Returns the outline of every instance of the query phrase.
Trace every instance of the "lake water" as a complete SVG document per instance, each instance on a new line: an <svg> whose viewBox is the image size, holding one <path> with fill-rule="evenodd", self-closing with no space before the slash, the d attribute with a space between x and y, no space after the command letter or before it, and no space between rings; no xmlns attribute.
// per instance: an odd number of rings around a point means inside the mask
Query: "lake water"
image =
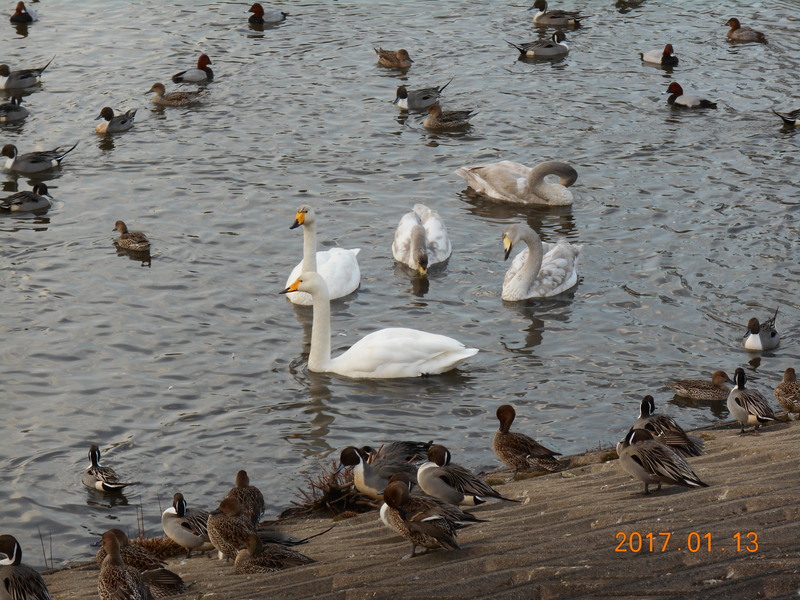
<svg viewBox="0 0 800 600"><path fill-rule="evenodd" d="M160 534L159 514L178 490L195 506L215 507L244 467L268 499L270 518L288 506L307 475L336 460L342 447L404 438L433 439L450 447L456 460L477 470L498 466L490 447L498 404L517 406L517 429L566 454L617 442L637 416L639 401L648 392L687 429L729 418L724 407L674 402L665 381L747 366L757 388L769 394L787 366L798 367L798 131L784 128L770 109L795 110L800 49L796 3L779 1L748 6L729 1L562 3L591 15L580 29L566 32L571 54L560 61L522 62L504 39L522 43L553 32L533 27L527 3L445 2L299 2L286 5L287 22L259 33L247 25L248 2L53 2L36 4L41 18L23 35L6 23L0 58L14 69L42 66L55 55L40 87L25 96L28 121L0 129L1 139L25 152L81 142L60 168L44 175L57 204L45 215L0 218L0 304L3 308L0 528L21 540L28 563L42 564L37 528L52 538L54 563L88 557L96 534L114 525L136 533L136 508L143 506L147 534ZM302 253L302 232L289 229L298 204L315 206L321 246L360 247L361 288L333 307L334 353L376 328L400 325L444 333L482 351L451 374L408 381L358 381L306 372L311 313L278 294ZM506 304L499 298L505 268L500 231L512 222L527 222L549 241L561 235L582 246L579 285L566 297ZM459 166L507 159L529 164L562 159L579 170L574 207L555 209L503 205L472 194L453 172ZM418 201L437 209L447 223L454 250L447 267L431 273L427 287L392 261L390 246L398 219ZM440 85L455 76L441 101L445 109L478 109L470 130L433 134L390 104L400 82L413 88ZM193 64L201 51L210 55L216 77L195 108L154 109L145 90ZM91 443L101 445L105 462L139 483L123 498L107 498L84 490L79 480ZM766 317L779 305L780 349L754 361L738 344L749 316ZM151 265L115 254L112 227L119 218L154 242ZM134 130L105 140L94 133L96 115L105 106L139 109ZM671 80L720 103L716 111L684 111L668 107L664 91ZM730 45L724 23L733 15L765 32L770 44ZM372 47L407 48L415 63L405 74L378 68ZM671 41L681 62L672 73L640 63L638 52L661 47ZM3 174L4 194L30 187L29 178Z"/></svg>

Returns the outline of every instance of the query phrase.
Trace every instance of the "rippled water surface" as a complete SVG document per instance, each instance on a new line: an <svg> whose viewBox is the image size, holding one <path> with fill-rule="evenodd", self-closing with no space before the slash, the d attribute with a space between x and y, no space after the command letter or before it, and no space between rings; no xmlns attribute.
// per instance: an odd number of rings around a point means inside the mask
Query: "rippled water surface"
<svg viewBox="0 0 800 600"><path fill-rule="evenodd" d="M5 23L1 59L13 68L42 66L55 54L41 87L25 95L28 121L0 129L3 143L15 143L22 152L81 142L61 168L44 176L57 202L46 215L0 218L0 304L3 308L0 525L21 540L29 561L40 565L38 531L52 533L55 564L90 555L93 535L115 524L136 532L136 507L142 502L148 534L160 532L158 513L178 489L196 506L215 507L242 467L264 491L274 515L289 505L297 487L347 445L407 438L434 439L450 447L458 461L480 470L498 465L490 447L496 406L509 401L519 409L518 428L566 454L617 441L631 423L646 392L688 428L728 418L725 407L674 402L664 381L746 366L768 394L787 366L798 366L798 132L784 128L770 109L795 110L800 41L794 3L676 2L563 2L592 15L579 30L568 31L569 57L555 62L521 62L504 40L527 41L550 33L533 27L526 3L446 2L299 2L282 7L292 15L284 24L259 32L247 27L247 2L53 2L39 3L40 19L24 33ZM302 202L316 206L322 246L360 247L361 288L333 306L334 352L380 326L404 325L448 334L482 351L454 373L411 381L356 381L308 373L306 366L311 314L277 295L302 253L302 233L288 228ZM544 301L505 304L499 296L506 264L500 238L504 224L526 221L548 241L562 235L583 246L580 283L569 295ZM458 166L507 159L532 165L548 159L567 160L579 171L573 208L546 209L499 205L469 192L453 172ZM455 252L445 268L432 273L426 286L392 262L390 247L397 220L417 201L438 209L447 224ZM437 86L453 77L442 101L445 109L477 109L470 130L435 135L391 105L396 85ZM194 63L200 51L211 55L216 76L196 108L156 110L144 91ZM95 496L78 483L90 443L100 444L106 463L139 482L124 499ZM755 361L737 345L749 316L765 317L777 305L784 341L778 350ZM151 265L115 253L112 230L117 218L148 234L154 247ZM104 105L139 109L134 130L106 139L94 135L95 117ZM681 111L668 107L664 92L670 80L720 103L716 111ZM377 68L372 46L406 47L416 62L405 74ZM769 44L730 45L723 25L733 15L767 33ZM672 72L641 64L637 53L672 43L681 62ZM29 178L3 174L3 190L29 189Z"/></svg>

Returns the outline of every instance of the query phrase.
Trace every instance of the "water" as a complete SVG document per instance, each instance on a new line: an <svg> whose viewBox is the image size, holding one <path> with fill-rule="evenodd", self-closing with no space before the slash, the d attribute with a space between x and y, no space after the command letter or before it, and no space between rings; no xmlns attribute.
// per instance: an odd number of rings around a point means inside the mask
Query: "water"
<svg viewBox="0 0 800 600"><path fill-rule="evenodd" d="M519 409L517 428L566 454L616 442L633 421L644 393L688 428L727 418L725 407L673 403L664 381L746 366L767 394L788 366L796 366L798 198L796 130L785 130L770 109L793 109L800 49L795 5L781 1L745 9L735 2L590 3L585 27L568 32L569 58L554 62L520 62L503 40L527 41L538 36L525 3L502 7L482 2L292 2L286 23L259 33L246 26L246 2L47 2L25 38L6 25L2 58L14 68L41 66L56 54L40 88L24 97L31 115L23 125L2 127L2 139L24 152L81 142L61 168L45 176L57 203L46 215L0 218L3 323L0 528L19 537L29 562L41 564L37 529L52 536L54 563L89 557L94 534L116 525L136 533L136 508L143 504L147 534L160 533L158 513L178 490L195 506L215 507L243 467L266 494L272 517L288 505L305 478L336 459L343 446L404 438L433 439L450 447L458 461L480 470L498 465L489 447L498 404L509 402ZM322 246L361 247L362 284L358 293L334 305L334 353L375 328L402 325L445 333L482 350L455 373L412 381L356 381L308 373L305 366L311 311L297 309L278 294L302 253L302 233L288 230L298 204L316 206ZM583 246L580 285L567 297L512 305L499 299L504 270L501 227L525 220L548 241L562 235ZM551 158L572 163L579 172L573 208L545 209L499 205L466 191L456 167L504 159L532 165ZM455 251L445 270L432 273L427 289L392 261L390 247L397 220L417 201L436 207L447 223ZM453 76L443 107L480 110L469 131L433 135L390 105L397 85L439 86ZM216 76L202 104L192 109L153 109L145 90L193 64L201 51L211 55ZM91 443L100 444L106 463L139 482L125 498L112 499L83 490L78 479ZM777 305L784 342L759 363L737 346L749 316L766 317ZM149 234L154 250L150 267L115 253L112 230L117 218ZM104 105L139 110L134 130L105 140L93 134L94 119ZM718 111L671 110L663 94L670 80L719 102ZM723 24L733 15L767 33L769 45L729 45ZM377 68L372 46L406 47L416 62L406 75ZM640 63L637 54L670 41L682 61L672 74ZM5 173L3 190L29 189L29 179Z"/></svg>

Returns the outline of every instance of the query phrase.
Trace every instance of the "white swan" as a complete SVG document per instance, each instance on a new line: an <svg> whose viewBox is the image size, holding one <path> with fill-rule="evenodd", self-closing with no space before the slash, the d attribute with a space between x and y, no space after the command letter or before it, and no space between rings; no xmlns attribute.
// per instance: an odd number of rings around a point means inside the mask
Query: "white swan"
<svg viewBox="0 0 800 600"><path fill-rule="evenodd" d="M368 334L339 356L331 358L330 304L325 280L318 273L306 272L281 293L292 292L297 290L310 293L314 298L311 343L308 365L309 371L335 373L353 378L400 378L442 373L452 369L461 361L477 353L478 349L469 347L450 337L407 328L386 328Z"/></svg>
<svg viewBox="0 0 800 600"><path fill-rule="evenodd" d="M289 276L286 283L287 287L299 278L301 274L308 271L317 272L324 278L328 287L330 298L335 299L348 295L356 290L360 284L360 271L357 258L360 249L350 249L334 248L324 251L316 251L316 236L315 213L313 209L305 204L297 208L295 220L290 230L303 225L304 238L303 253L303 260L294 267ZM303 292L296 292L287 296L292 303L308 306L313 304L311 295Z"/></svg>
<svg viewBox="0 0 800 600"><path fill-rule="evenodd" d="M545 161L532 169L514 161L500 161L502 162L463 167L458 168L455 173L465 179L468 185L478 192L498 200L524 204L542 204L554 206L571 205L573 201L573 194L567 188L577 180L578 175L575 169L566 163L555 161ZM559 177L559 183L550 183L544 180L547 175L555 175Z"/></svg>
<svg viewBox="0 0 800 600"><path fill-rule="evenodd" d="M392 251L394 259L425 276L430 266L447 260L452 252L452 247L443 221L436 210L432 210L422 204L416 204L411 212L406 213L399 221L392 246Z"/></svg>
<svg viewBox="0 0 800 600"><path fill-rule="evenodd" d="M517 301L533 298L553 296L568 290L577 283L577 261L582 245L572 245L564 238L554 244L543 242L535 231L524 224L512 224L505 228L502 236L506 259L508 258L514 245L520 240L529 246L515 257L505 276L502 289L502 300Z"/></svg>

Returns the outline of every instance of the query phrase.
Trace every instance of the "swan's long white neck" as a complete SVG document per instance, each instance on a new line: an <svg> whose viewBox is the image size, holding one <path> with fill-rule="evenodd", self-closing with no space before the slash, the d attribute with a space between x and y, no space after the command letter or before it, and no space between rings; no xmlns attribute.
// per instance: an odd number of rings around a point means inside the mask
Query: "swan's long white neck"
<svg viewBox="0 0 800 600"><path fill-rule="evenodd" d="M573 184L577 178L577 174L573 168L566 164L555 161L547 161L536 166L528 173L527 182L528 193L536 195L548 205L570 205L573 199L572 194L567 188ZM555 175L559 177L559 183L550 183L544 180L547 175Z"/></svg>
<svg viewBox="0 0 800 600"><path fill-rule="evenodd" d="M543 250L541 240L533 230L528 229L521 232L519 239L527 245L529 249L528 257L521 269L519 270L515 279L518 281L522 281L527 285L534 281L539 274L541 268L543 256Z"/></svg>
<svg viewBox="0 0 800 600"><path fill-rule="evenodd" d="M303 266L301 270L303 272L317 272L316 253L316 229L314 221L308 222L307 220L303 225L304 240L303 249Z"/></svg>
<svg viewBox="0 0 800 600"><path fill-rule="evenodd" d="M331 315L329 294L324 280L320 276L316 288L312 294L313 308L311 343L308 365L310 372L325 372L331 360Z"/></svg>

